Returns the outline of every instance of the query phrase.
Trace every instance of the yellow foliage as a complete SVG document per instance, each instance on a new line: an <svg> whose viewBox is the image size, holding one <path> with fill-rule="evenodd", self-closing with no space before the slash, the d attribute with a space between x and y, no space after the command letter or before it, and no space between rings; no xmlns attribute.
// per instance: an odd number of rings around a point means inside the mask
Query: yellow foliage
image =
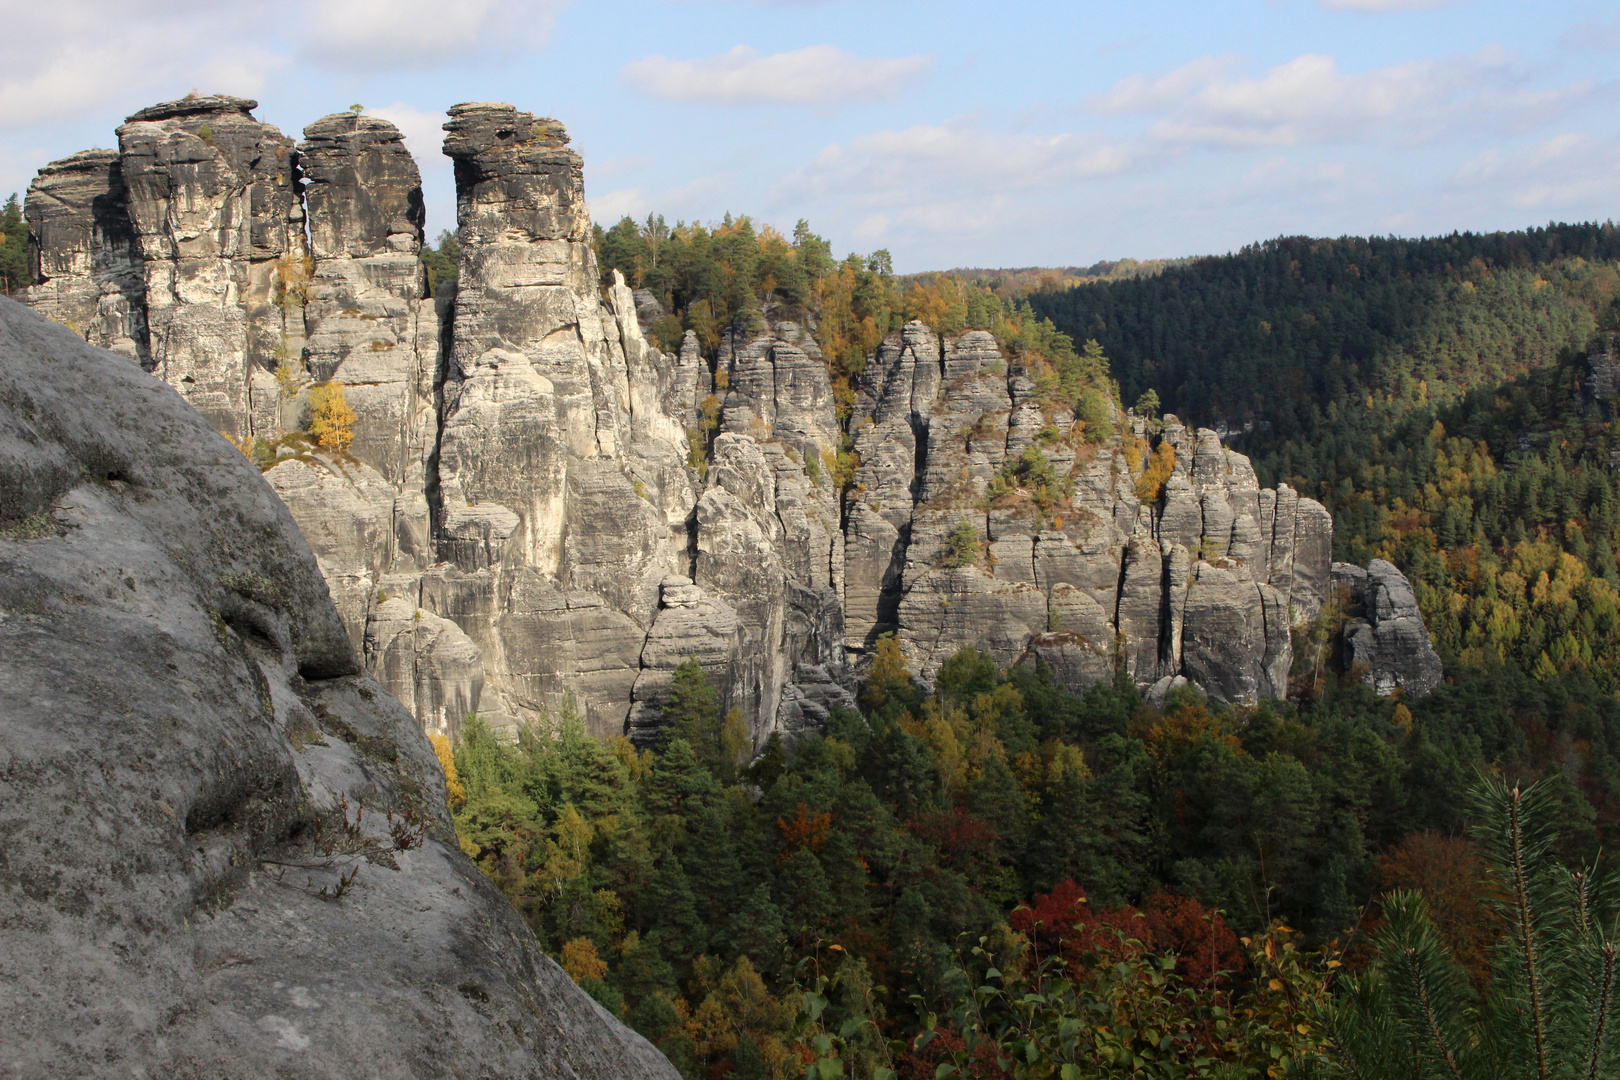
<svg viewBox="0 0 1620 1080"><path fill-rule="evenodd" d="M555 893L585 873L588 857L588 848L595 831L590 823L570 802L562 807L552 831L554 835L545 842L545 859L535 879L544 891Z"/></svg>
<svg viewBox="0 0 1620 1080"><path fill-rule="evenodd" d="M625 767L632 781L637 782L650 773L654 765L654 752L650 749L638 752L632 742L624 735L614 735L607 740L609 748Z"/></svg>
<svg viewBox="0 0 1620 1080"><path fill-rule="evenodd" d="M1173 473L1176 465L1176 453L1174 448L1168 441L1161 441L1155 448L1146 468L1136 484L1136 494L1143 503L1157 502L1165 484Z"/></svg>
<svg viewBox="0 0 1620 1080"><path fill-rule="evenodd" d="M560 964L575 982L579 983L588 978L603 979L609 970L607 963L599 957L594 943L588 937L580 937L565 943L561 951Z"/></svg>
<svg viewBox="0 0 1620 1080"><path fill-rule="evenodd" d="M342 384L334 380L329 380L312 388L310 395L310 432L319 446L332 451L346 452L352 442L356 415L347 404Z"/></svg>
<svg viewBox="0 0 1620 1080"><path fill-rule="evenodd" d="M430 741L444 772L446 780L446 796L452 810L458 809L465 803L466 793L464 785L459 781L452 748L450 741L445 735L431 735Z"/></svg>
<svg viewBox="0 0 1620 1080"><path fill-rule="evenodd" d="M1090 774L1080 748L1056 739L1050 739L1041 744L1036 752L1020 754L1010 765L1024 790L1030 793L1059 782L1066 774L1073 773L1083 780L1089 778Z"/></svg>
<svg viewBox="0 0 1620 1080"><path fill-rule="evenodd" d="M728 762L740 765L745 762L752 745L746 720L740 709L734 707L726 715L723 721L720 736L722 754Z"/></svg>
<svg viewBox="0 0 1620 1080"><path fill-rule="evenodd" d="M721 976L683 1026L700 1057L709 1060L733 1053L743 1033L751 1036L758 1046L770 1077L787 1077L791 1066L797 1065L797 1057L788 1050L787 1041L792 1032L796 1009L787 1001L773 997L747 957L740 957L732 969ZM704 972L710 979L694 973L694 982L702 985L710 982L713 972ZM802 1072L802 1065L792 1071Z"/></svg>
<svg viewBox="0 0 1620 1080"><path fill-rule="evenodd" d="M287 253L277 259L274 268L273 301L282 308L303 307L312 299L315 264L313 257L300 257L292 253Z"/></svg>
<svg viewBox="0 0 1620 1080"><path fill-rule="evenodd" d="M1183 700L1158 715L1146 710L1131 721L1127 729L1129 734L1142 740L1154 757L1160 760L1207 737L1229 746L1235 750L1241 750L1241 743L1237 738L1224 730L1218 717L1210 713L1204 703Z"/></svg>

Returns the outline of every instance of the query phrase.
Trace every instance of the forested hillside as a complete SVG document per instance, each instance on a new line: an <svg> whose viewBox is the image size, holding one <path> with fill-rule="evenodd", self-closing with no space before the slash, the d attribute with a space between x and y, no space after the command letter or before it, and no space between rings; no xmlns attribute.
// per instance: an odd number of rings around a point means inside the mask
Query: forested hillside
<svg viewBox="0 0 1620 1080"><path fill-rule="evenodd" d="M1285 481L1324 502L1334 514L1336 556L1353 561L1389 557L1412 578L1435 643L1451 666L1507 661L1530 673L1586 670L1606 692L1620 689L1615 551L1620 550L1612 402L1595 397L1586 385L1586 351L1618 318L1620 234L1612 225L1561 225L1519 233L1450 236L1427 241L1287 238L1167 270L1159 276L1034 294L1030 303L1062 328L1101 340L1128 395L1155 388L1165 407L1194 422L1231 428L1233 444L1252 456L1263 483Z"/></svg>
<svg viewBox="0 0 1620 1080"><path fill-rule="evenodd" d="M816 1057L839 1059L820 1075L929 1077L955 1059L971 1077L1047 1076L1033 1065L1066 1060L1090 1075L1280 1075L1324 1050L1319 1004L1340 965L1360 966L1377 912L1368 899L1386 887L1422 888L1433 906L1444 942L1477 980L1501 926L1486 907L1480 855L1466 839L1468 790L1482 765L1515 779L1551 776L1549 824L1560 857L1583 862L1620 840L1620 704L1579 673L1536 680L1501 667L1405 704L1329 678L1315 702L1213 712L1194 696L1173 696L1162 711L1146 707L1127 679L1074 696L1028 668L1003 676L984 656L965 650L946 665L931 696L911 683L889 638L863 691L861 715L847 713L787 756L776 742L750 764L696 663L678 672L668 735L656 750L588 739L574 716L505 744L474 722L454 750L442 743L462 845L513 900L552 954L600 1001L652 1038L689 1077L799 1077Z"/></svg>

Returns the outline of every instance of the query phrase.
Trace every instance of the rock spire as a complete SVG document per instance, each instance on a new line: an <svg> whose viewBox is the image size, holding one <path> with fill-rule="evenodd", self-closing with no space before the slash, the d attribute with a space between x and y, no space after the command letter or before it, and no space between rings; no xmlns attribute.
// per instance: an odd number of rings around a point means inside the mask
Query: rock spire
<svg viewBox="0 0 1620 1080"><path fill-rule="evenodd" d="M791 736L854 704L855 675L881 635L892 633L924 682L960 647L983 648L1002 666L1045 663L1063 684L1080 689L1121 669L1146 690L1192 680L1220 701L1245 702L1286 694L1295 638L1332 591L1329 514L1285 485L1261 490L1249 461L1209 431L1120 414L1091 431L983 331L942 338L919 322L884 340L855 383L853 407L842 417L814 334L770 310L761 331L732 327L708 357L690 332L674 354L655 349L640 328L658 302L598 273L581 161L561 123L494 102L452 107L443 150L455 162L460 279L430 298L419 259L423 222L419 172L398 129L353 111L317 119L296 146L234 97L194 97L139 111L119 131L119 151L88 151L45 168L30 190L28 209L42 282L29 292L33 306L156 373L258 459L310 542L354 649L429 731L452 733L469 712L511 727L579 708L594 734L654 738L674 668L696 657L761 746L774 733ZM1422 635L1401 614L1367 624L1355 647L1381 689L1427 684L1429 671L1397 675L1397 653ZM352 442L312 452L305 435L314 399L336 386L352 411ZM842 488L828 466L849 445L857 466ZM1150 463L1174 461L1158 484L1142 479ZM1031 468L1052 479L1039 497L1026 480Z"/></svg>

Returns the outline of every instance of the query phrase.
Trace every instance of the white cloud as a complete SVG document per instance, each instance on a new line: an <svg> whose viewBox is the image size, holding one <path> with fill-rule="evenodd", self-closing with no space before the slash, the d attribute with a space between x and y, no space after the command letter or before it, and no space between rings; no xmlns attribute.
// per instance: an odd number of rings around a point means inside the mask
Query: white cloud
<svg viewBox="0 0 1620 1080"><path fill-rule="evenodd" d="M424 159L441 156L444 137L443 125L447 119L446 113L423 111L400 102L385 107L367 109L368 113L393 123L405 138L407 147L420 164L425 164Z"/></svg>
<svg viewBox="0 0 1620 1080"><path fill-rule="evenodd" d="M300 26L299 53L319 63L350 70L372 70L431 67L481 54L505 54L544 46L563 0L307 0Z"/></svg>
<svg viewBox="0 0 1620 1080"><path fill-rule="evenodd" d="M1585 217L1593 205L1612 205L1615 175L1620 172L1620 139L1601 139L1584 133L1566 132L1505 154L1497 149L1489 149L1462 164L1451 185L1457 190L1489 195L1492 201L1544 215Z"/></svg>
<svg viewBox="0 0 1620 1080"><path fill-rule="evenodd" d="M567 0L275 0L50 0L40 4L7 3L5 33L0 36L0 129L24 127L91 112L134 108L193 89L259 97L272 85L272 77L305 60L351 73L463 63L478 56L503 55L544 45L555 13Z"/></svg>
<svg viewBox="0 0 1620 1080"><path fill-rule="evenodd" d="M721 55L687 62L656 54L624 65L620 74L630 87L655 97L684 103L727 106L748 105L829 106L891 98L931 68L933 59L922 55L896 58L862 57L828 45L812 46L789 52L767 55L742 44Z"/></svg>
<svg viewBox="0 0 1620 1080"><path fill-rule="evenodd" d="M681 219L699 220L717 213L725 201L734 194L731 174L722 172L699 177L683 185L654 192L641 187L619 188L597 195L590 194L589 173L587 169L587 200L594 220L607 228L627 215L638 220L650 213L662 214L672 222Z"/></svg>
<svg viewBox="0 0 1620 1080"><path fill-rule="evenodd" d="M1042 227L1040 221L1050 215L1052 198L1069 200L1088 183L1120 175L1137 163L1131 148L1110 139L1069 134L1008 133L985 129L975 118L964 117L943 124L877 132L823 148L812 160L773 187L771 208L788 216L804 214L815 220L838 219L855 222L846 232L850 241L869 247L902 245L913 251L945 242L957 245L969 238L1016 237Z"/></svg>
<svg viewBox="0 0 1620 1080"><path fill-rule="evenodd" d="M1255 77L1237 73L1238 61L1230 57L1208 57L1157 76L1132 75L1087 103L1103 114L1157 116L1146 135L1165 143L1233 148L1271 147L1383 137L1423 141L1486 128L1518 130L1589 100L1597 88L1585 82L1547 91L1532 91L1499 49L1487 48L1473 55L1408 62L1361 73L1344 73L1331 55L1304 55Z"/></svg>
<svg viewBox="0 0 1620 1080"><path fill-rule="evenodd" d="M789 196L850 192L885 201L904 202L924 193L980 194L1023 189L1048 188L1119 173L1132 163L1132 152L1122 144L1099 138L1085 138L1071 134L1040 135L993 132L961 119L942 125L919 125L903 130L877 132L825 147L813 160L781 182L780 192Z"/></svg>
<svg viewBox="0 0 1620 1080"><path fill-rule="evenodd" d="M0 37L0 128L18 128L75 115L115 102L147 102L155 95L178 96L195 85L209 91L254 96L262 90L270 74L288 61L261 43L252 31L253 16L270 17L271 4L213 5L201 2L163 2L159 0L61 0L52 3L12 7L7 14L7 33Z"/></svg>

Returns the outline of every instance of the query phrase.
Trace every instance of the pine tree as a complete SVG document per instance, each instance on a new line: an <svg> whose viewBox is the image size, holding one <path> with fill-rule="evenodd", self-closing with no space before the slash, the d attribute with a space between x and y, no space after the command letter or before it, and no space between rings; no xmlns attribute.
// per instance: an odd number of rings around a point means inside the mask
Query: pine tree
<svg viewBox="0 0 1620 1080"><path fill-rule="evenodd" d="M1497 888L1491 898L1507 934L1492 956L1489 986L1478 995L1436 931L1427 903L1417 894L1398 890L1382 899L1387 924L1375 939L1375 960L1364 975L1350 979L1330 1013L1339 1063L1349 1075L1369 1078L1431 1076L1460 1080L1505 1076L1537 1078L1611 1076L1617 1063L1611 1049L1620 938L1616 919L1620 898L1611 880L1587 870L1570 872L1552 861L1552 794L1546 782L1511 789L1495 775L1484 775L1474 794L1480 824L1474 830Z"/></svg>

